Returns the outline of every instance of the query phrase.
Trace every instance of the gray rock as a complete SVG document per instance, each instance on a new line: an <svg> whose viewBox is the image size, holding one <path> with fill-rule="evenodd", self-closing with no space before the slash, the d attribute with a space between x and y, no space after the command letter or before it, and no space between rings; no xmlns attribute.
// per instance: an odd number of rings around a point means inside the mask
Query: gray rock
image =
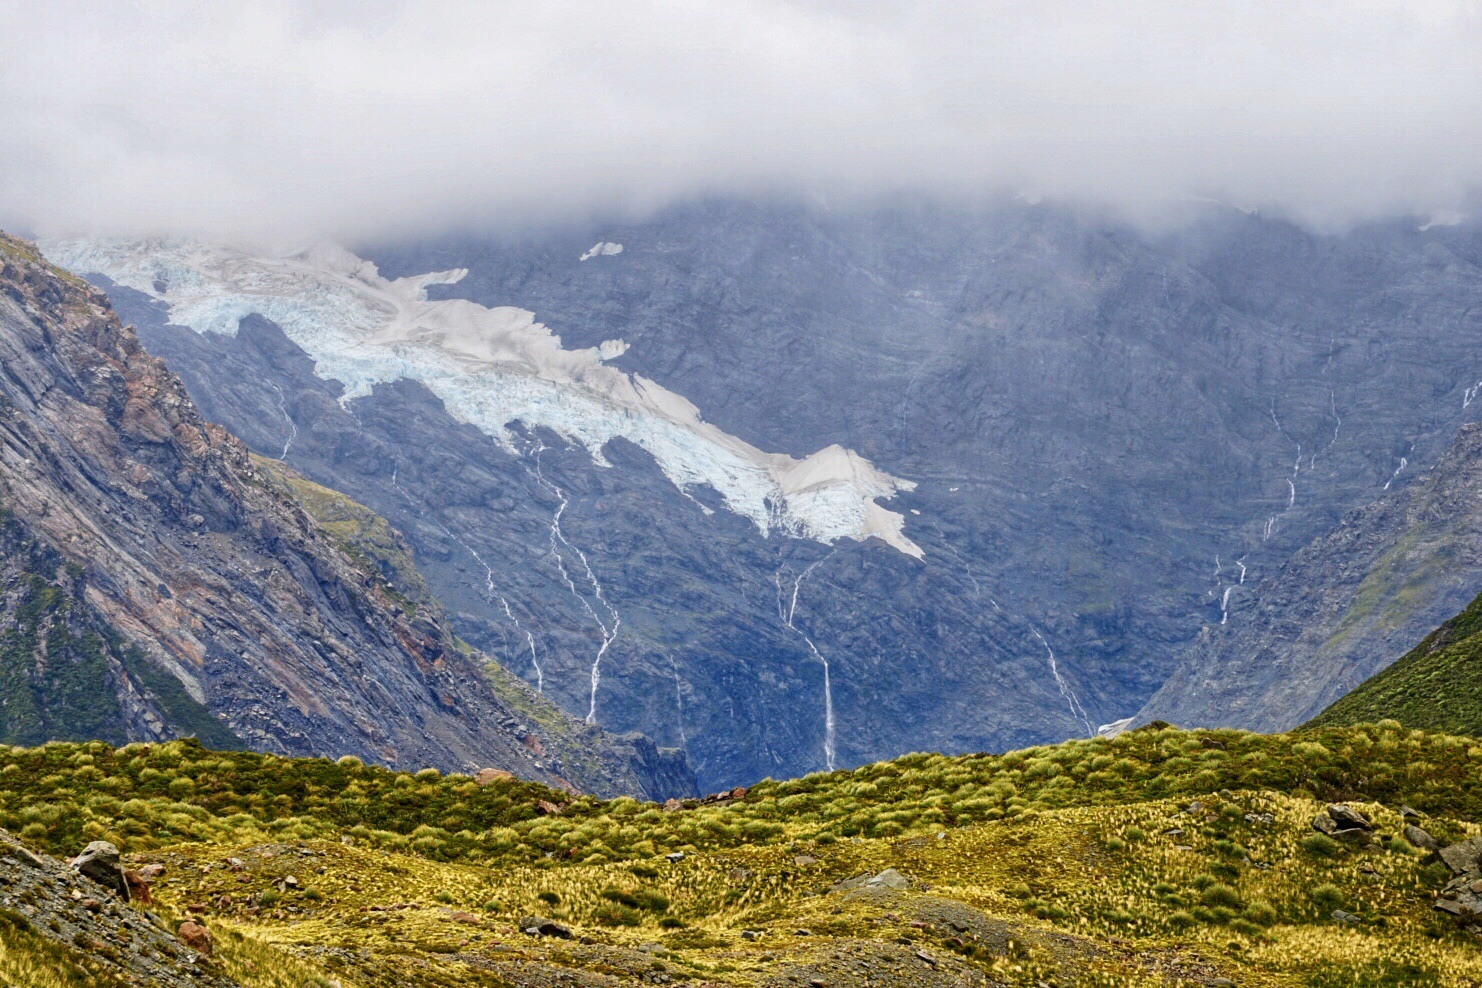
<svg viewBox="0 0 1482 988"><path fill-rule="evenodd" d="M1403 830L1403 835L1406 841L1416 848L1429 851L1436 851L1440 849L1440 843L1425 830L1412 824L1406 824Z"/></svg>
<svg viewBox="0 0 1482 988"><path fill-rule="evenodd" d="M1362 923L1362 918L1355 914L1339 909L1334 909L1331 914L1331 918L1338 922L1353 925Z"/></svg>
<svg viewBox="0 0 1482 988"><path fill-rule="evenodd" d="M71 867L74 871L92 880L125 900L129 899L128 885L122 868L120 850L113 844L106 841L93 841L72 862Z"/></svg>
<svg viewBox="0 0 1482 988"><path fill-rule="evenodd" d="M1456 843L1440 849L1438 852L1441 859L1454 874L1461 875L1482 872L1482 837L1476 837L1469 840Z"/></svg>
<svg viewBox="0 0 1482 988"><path fill-rule="evenodd" d="M902 890L910 887L910 880L893 868L887 868L866 881L866 887L881 887L896 890Z"/></svg>
<svg viewBox="0 0 1482 988"><path fill-rule="evenodd" d="M573 939L574 935L570 928L551 919L531 916L525 916L519 922L520 929L529 936L537 936L552 937L569 940Z"/></svg>

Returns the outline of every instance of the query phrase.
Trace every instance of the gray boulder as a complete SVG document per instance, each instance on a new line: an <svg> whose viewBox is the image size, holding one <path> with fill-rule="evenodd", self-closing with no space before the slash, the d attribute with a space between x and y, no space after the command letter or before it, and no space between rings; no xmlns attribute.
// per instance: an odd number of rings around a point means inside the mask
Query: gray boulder
<svg viewBox="0 0 1482 988"><path fill-rule="evenodd" d="M113 892L125 901L130 898L128 884L122 868L120 850L113 844L106 841L93 841L70 863L73 871L88 878Z"/></svg>
<svg viewBox="0 0 1482 988"><path fill-rule="evenodd" d="M1412 824L1407 824L1404 828L1403 833L1405 840L1413 846L1426 851L1439 851L1440 843L1425 830Z"/></svg>

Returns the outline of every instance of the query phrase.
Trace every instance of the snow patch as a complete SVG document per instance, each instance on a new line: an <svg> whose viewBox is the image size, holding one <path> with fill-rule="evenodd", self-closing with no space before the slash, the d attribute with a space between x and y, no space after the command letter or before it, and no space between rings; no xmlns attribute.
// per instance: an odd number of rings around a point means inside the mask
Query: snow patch
<svg viewBox="0 0 1482 988"><path fill-rule="evenodd" d="M613 256L621 253L624 249L622 244L603 241L596 244L580 256L579 260L584 262L595 257L604 256Z"/></svg>
<svg viewBox="0 0 1482 988"><path fill-rule="evenodd" d="M620 436L646 449L680 491L707 484L720 493L729 509L752 520L761 531L824 542L875 537L918 559L923 551L904 534L904 516L876 504L916 485L881 471L853 451L835 444L804 458L765 452L705 422L692 402L652 381L605 365L628 348L618 339L595 348L569 349L532 312L512 307L487 307L462 299L428 300L427 286L455 284L468 273L459 269L390 280L381 276L374 264L330 243L290 256L254 256L226 247L174 240L75 240L44 243L43 250L53 262L81 273L96 273L167 304L172 322L199 331L234 335L242 318L255 313L274 322L316 362L316 375L344 384L343 404L370 395L375 385L403 379L417 380L441 399L454 418L472 424L516 452L509 424L543 427L584 446L600 465L604 444ZM617 254L620 244L598 244L599 253Z"/></svg>

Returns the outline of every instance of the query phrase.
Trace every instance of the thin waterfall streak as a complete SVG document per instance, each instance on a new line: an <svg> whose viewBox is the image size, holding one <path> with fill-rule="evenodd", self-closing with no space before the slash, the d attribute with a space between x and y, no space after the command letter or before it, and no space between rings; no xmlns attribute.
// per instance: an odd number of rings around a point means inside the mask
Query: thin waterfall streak
<svg viewBox="0 0 1482 988"><path fill-rule="evenodd" d="M1086 728L1088 737L1095 736L1095 729L1075 694L1059 672L1055 654L1048 642L1038 630L1031 625L1030 630L1046 650L1052 675L1063 697L1067 702L1073 719L1079 719Z"/></svg>
<svg viewBox="0 0 1482 988"><path fill-rule="evenodd" d="M596 707L601 678L601 663L619 633L621 622L620 614L606 598L603 589L584 552L566 537L561 525L561 520L570 501L562 488L544 476L541 456L547 447L540 441L534 450L535 471L529 473L543 489L555 496L559 503L553 515L548 535L551 553L556 560L558 571L570 591L599 629L602 640L590 668L589 709L585 719L588 724L596 724ZM559 549L562 544L579 559L593 596L606 612L611 623L599 616L584 594L580 593L566 566L564 557Z"/></svg>
<svg viewBox="0 0 1482 988"><path fill-rule="evenodd" d="M278 396L278 408L282 416L289 427L290 432L284 443L278 459L280 462L285 461L291 447L298 437L298 429L286 406L286 397L280 386L275 382L268 382Z"/></svg>
<svg viewBox="0 0 1482 988"><path fill-rule="evenodd" d="M528 629L524 629L520 621L513 613L506 598L501 594L497 594L498 599L507 617L518 631L523 632L526 637L531 657L532 666L537 678L537 693L543 695L543 670L539 662L534 637Z"/></svg>
<svg viewBox="0 0 1482 988"><path fill-rule="evenodd" d="M467 552L485 570L485 599L491 603L497 599L517 632L525 634L531 657L532 665L537 677L537 694L543 694L543 670L538 660L536 644L532 633L524 627L512 611L505 596L497 590L493 577L493 571L478 551L454 532L434 513L428 511L413 498L410 493L398 483L399 465L394 463L391 484L418 514L430 518L442 530L444 534Z"/></svg>
<svg viewBox="0 0 1482 988"><path fill-rule="evenodd" d="M795 618L801 585L808 576L823 563L830 559L836 550L831 550L828 554L815 561L803 570L794 581L789 601L784 611L780 570L773 575L778 591L779 614L783 619L785 627L796 634L804 641L813 657L821 664L824 674L824 751L826 770L831 771L835 770L837 758L836 738L837 732L831 685L831 672L829 662L808 634L796 625Z"/></svg>

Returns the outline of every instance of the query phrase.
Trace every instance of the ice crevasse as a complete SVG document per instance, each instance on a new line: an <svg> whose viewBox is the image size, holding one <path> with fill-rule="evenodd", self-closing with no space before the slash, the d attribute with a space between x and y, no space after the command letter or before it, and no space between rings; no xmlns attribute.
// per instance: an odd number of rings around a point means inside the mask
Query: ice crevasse
<svg viewBox="0 0 1482 988"><path fill-rule="evenodd" d="M649 451L668 478L682 490L709 484L731 510L752 520L761 531L825 542L875 537L918 559L923 551L904 534L904 517L876 502L916 485L883 472L851 450L835 444L803 458L765 452L705 421L693 403L651 380L606 364L627 349L622 341L609 340L594 348L570 349L530 311L512 307L487 307L464 299L429 300L427 287L458 283L468 272L453 270L391 280L381 276L374 264L329 243L287 256L266 256L194 241L91 239L44 242L41 247L52 262L84 274L96 273L166 304L172 322L203 333L235 334L241 320L254 313L275 323L315 361L318 376L343 383L346 401L369 395L375 384L414 379L440 398L451 415L513 448L512 422L550 430L585 447L600 464L604 444L620 436Z"/></svg>

